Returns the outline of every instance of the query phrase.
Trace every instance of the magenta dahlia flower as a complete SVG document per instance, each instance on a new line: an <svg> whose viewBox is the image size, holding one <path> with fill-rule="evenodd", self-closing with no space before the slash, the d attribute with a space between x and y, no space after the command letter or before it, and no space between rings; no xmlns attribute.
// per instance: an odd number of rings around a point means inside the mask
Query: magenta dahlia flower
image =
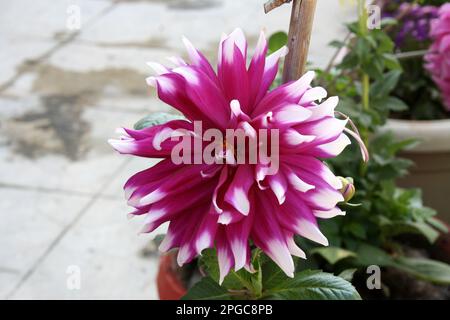
<svg viewBox="0 0 450 320"><path fill-rule="evenodd" d="M426 64L426 68L431 74L434 81L440 90L441 92L443 102L447 110L450 111L450 3L442 5L439 11L439 17L433 21L431 29L431 34L434 40L425 58Z"/></svg>
<svg viewBox="0 0 450 320"><path fill-rule="evenodd" d="M295 270L292 255L305 258L305 253L294 243L294 235L299 235L323 245L328 245L328 241L318 228L317 218L328 218L345 214L336 205L344 200L340 191L342 183L321 160L339 155L350 142L344 131L354 134L346 128L347 120L336 119L334 110L338 103L336 96L319 103L327 94L324 88L310 86L315 73L309 72L299 79L268 91L277 74L279 59L288 52L283 48L267 57L268 45L262 32L251 62L247 65L247 43L241 30L237 29L220 42L217 73L203 55L184 39L191 63L178 58L169 59L176 65L171 68L150 62L157 75L147 79L150 85L156 87L159 98L182 113L187 120L176 120L141 130L119 129L121 138L109 141L118 152L142 157L163 158L158 164L131 177L124 187L129 206L136 208L132 215L145 215L145 232L151 232L165 222L169 222L168 232L159 248L163 252L179 247L177 260L180 265L189 262L207 248L216 247L222 280L233 267L238 270L244 267L250 270L250 245L258 246L292 278ZM211 140L196 132L195 122L201 122L203 129L212 129L222 134L228 129L241 129L250 140L266 130L269 142L278 141L269 158L278 160L277 170L270 170L268 159L259 156L256 163L236 163L237 150L228 139L220 143L221 152L214 154L215 158L226 161L211 163L193 160L189 163L179 163L172 158L182 136L198 146L192 153L184 151L182 156L191 160L204 152ZM250 150L246 149L244 155L249 157Z"/></svg>

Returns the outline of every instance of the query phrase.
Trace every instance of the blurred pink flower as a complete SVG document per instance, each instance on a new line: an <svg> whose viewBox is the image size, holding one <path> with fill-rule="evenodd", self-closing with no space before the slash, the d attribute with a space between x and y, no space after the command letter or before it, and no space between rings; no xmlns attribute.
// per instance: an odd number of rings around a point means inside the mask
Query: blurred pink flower
<svg viewBox="0 0 450 320"><path fill-rule="evenodd" d="M241 29L222 37L219 48L217 74L207 60L188 40L184 39L191 63L172 57L173 69L156 63L148 63L158 74L147 79L148 83L156 88L160 99L183 113L187 120L177 120L141 130L119 129L122 136L117 140L109 141L119 153L162 159L158 164L131 177L124 187L129 206L136 208L132 215L146 215L144 232L151 232L164 223L170 221L167 234L159 249L164 252L179 247L178 260L179 265L189 262L206 248L216 247L218 253L221 281L233 267L238 270L244 267L250 270L250 240L276 262L287 275L292 277L294 273L293 255L305 258L305 253L294 243L294 235L299 235L321 244L328 245L328 241L318 228L317 218L329 218L345 214L336 205L344 199L340 191L342 183L320 159L338 156L351 141L344 132L347 121L335 118L335 108L339 102L336 96L317 104L328 95L322 87L310 87L315 74L309 71L302 78L268 91L278 72L279 59L288 52L285 47L267 57L268 46L265 36L261 33L252 60L247 67L247 43ZM194 134L194 121L201 121L205 129L217 129L223 132L227 129L241 128L250 136L262 129L279 129L279 171L269 176L267 164L260 162L256 164L174 164L170 157L176 142L169 138L173 135L188 135L193 140L200 138Z"/></svg>
<svg viewBox="0 0 450 320"><path fill-rule="evenodd" d="M425 57L426 64L426 68L431 74L434 81L440 90L441 92L443 102L447 110L450 111L450 3L442 5L439 11L439 17L433 21L431 29L431 34L434 40L434 41Z"/></svg>

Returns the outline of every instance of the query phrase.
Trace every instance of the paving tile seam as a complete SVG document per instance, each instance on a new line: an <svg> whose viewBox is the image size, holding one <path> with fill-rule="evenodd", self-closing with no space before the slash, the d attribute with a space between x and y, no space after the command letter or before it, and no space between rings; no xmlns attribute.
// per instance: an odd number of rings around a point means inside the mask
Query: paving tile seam
<svg viewBox="0 0 450 320"><path fill-rule="evenodd" d="M64 228L62 230L50 244L41 256L37 258L35 262L31 266L18 281L9 293L5 295L5 300L11 299L14 295L26 282L34 273L67 234L85 215L88 211L100 198L104 189L115 179L122 170L126 168L131 159L126 159L118 168L115 174L112 174L92 197L90 201L84 206L81 209L75 216L69 224Z"/></svg>

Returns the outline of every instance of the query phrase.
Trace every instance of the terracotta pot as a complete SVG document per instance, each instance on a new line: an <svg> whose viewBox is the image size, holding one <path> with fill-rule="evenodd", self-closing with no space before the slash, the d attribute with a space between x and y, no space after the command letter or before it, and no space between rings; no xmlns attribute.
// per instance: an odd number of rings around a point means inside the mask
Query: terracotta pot
<svg viewBox="0 0 450 320"><path fill-rule="evenodd" d="M180 278L176 265L175 254L168 254L160 257L159 269L157 276L157 283L158 293L160 300L178 300L186 294L186 289L183 284Z"/></svg>
<svg viewBox="0 0 450 320"><path fill-rule="evenodd" d="M415 165L410 170L410 175L397 181L400 186L410 188L421 188L423 192L424 202L427 206L434 208L438 213L440 218L450 224L450 208L449 204L450 188L450 120L422 121L395 120L390 119L382 130L385 131L391 131L398 140L416 139L419 141L418 145L409 150L402 152L400 156L414 161Z"/></svg>

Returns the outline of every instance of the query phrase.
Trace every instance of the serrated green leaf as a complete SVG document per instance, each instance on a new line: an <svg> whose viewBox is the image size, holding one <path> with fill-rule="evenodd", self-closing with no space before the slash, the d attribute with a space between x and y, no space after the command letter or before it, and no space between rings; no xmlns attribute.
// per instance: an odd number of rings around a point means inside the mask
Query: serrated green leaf
<svg viewBox="0 0 450 320"><path fill-rule="evenodd" d="M282 282L281 282L275 287L265 292L265 298L272 299L306 300L361 300L360 296L352 284L340 277L335 276L331 274L318 271L307 270L296 274L293 279L289 278Z"/></svg>
<svg viewBox="0 0 450 320"><path fill-rule="evenodd" d="M204 277L196 284L192 287L189 291L181 300L232 300L227 290L222 287L215 281L209 277Z"/></svg>
<svg viewBox="0 0 450 320"><path fill-rule="evenodd" d="M312 249L311 253L314 254L318 254L324 258L327 262L333 265L334 264L344 259L351 257L355 257L356 253L351 251L336 247L324 247L320 248Z"/></svg>
<svg viewBox="0 0 450 320"><path fill-rule="evenodd" d="M286 275L280 268L279 266L275 264L272 260L267 260L262 266L262 286L264 290L270 290L270 289L275 287L281 282L285 280L287 276Z"/></svg>

